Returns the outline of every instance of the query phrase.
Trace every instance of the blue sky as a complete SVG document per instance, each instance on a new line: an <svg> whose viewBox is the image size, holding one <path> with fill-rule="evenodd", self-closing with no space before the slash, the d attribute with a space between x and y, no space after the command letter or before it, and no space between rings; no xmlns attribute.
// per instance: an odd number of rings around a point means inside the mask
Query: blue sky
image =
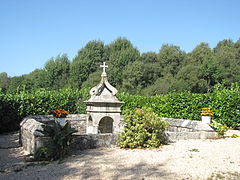
<svg viewBox="0 0 240 180"><path fill-rule="evenodd" d="M240 37L240 0L167 0L163 1L159 0L123 0L119 1L107 0L4 0L0 0L0 72L7 72L9 76L17 76L30 73L37 68L43 68L45 63L51 58L63 53L67 54L71 61L80 48L84 47L86 43L92 40L101 40L107 45L119 37L126 37L138 48L141 53L151 51L158 52L161 47L164 43L172 44L180 46L183 51L191 52L195 46L202 42L207 42L213 48L220 41L224 39L231 39L236 42Z"/></svg>

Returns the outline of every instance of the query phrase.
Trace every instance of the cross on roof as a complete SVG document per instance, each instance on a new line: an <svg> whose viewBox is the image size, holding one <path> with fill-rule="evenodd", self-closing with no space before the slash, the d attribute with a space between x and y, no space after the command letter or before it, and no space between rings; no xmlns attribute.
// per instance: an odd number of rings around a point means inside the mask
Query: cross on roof
<svg viewBox="0 0 240 180"><path fill-rule="evenodd" d="M103 72L105 73L106 72L105 69L108 68L108 64L107 66L105 62L102 63L104 64L99 66L103 68Z"/></svg>

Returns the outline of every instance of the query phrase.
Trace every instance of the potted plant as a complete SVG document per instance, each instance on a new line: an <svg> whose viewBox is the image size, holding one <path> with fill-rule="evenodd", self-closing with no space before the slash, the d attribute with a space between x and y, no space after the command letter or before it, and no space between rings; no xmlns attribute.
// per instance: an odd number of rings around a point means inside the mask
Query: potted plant
<svg viewBox="0 0 240 180"><path fill-rule="evenodd" d="M63 109L57 109L53 111L53 115L56 119L54 120L57 122L62 126L64 126L66 123L66 119L65 119L69 113L69 112Z"/></svg>
<svg viewBox="0 0 240 180"><path fill-rule="evenodd" d="M202 121L203 123L210 124L211 122L211 118L214 114L214 112L209 108L202 108L201 114L202 116Z"/></svg>

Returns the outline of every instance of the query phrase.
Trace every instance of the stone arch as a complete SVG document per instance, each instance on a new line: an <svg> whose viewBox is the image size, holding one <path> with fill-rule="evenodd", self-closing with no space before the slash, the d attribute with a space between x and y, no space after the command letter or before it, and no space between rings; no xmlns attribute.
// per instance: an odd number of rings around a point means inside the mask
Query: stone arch
<svg viewBox="0 0 240 180"><path fill-rule="evenodd" d="M113 133L113 119L110 117L106 116L104 117L99 121L98 130L99 133Z"/></svg>

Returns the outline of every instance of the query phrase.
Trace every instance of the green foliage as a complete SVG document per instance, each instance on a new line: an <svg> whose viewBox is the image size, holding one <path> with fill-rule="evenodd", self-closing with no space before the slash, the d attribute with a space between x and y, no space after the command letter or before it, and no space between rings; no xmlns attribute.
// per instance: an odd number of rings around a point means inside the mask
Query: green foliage
<svg viewBox="0 0 240 180"><path fill-rule="evenodd" d="M21 91L15 94L4 94L0 92L0 133L5 132L16 130L19 128L19 124L22 119L27 116L32 115L42 115L51 114L53 110L60 108L64 109L68 111L73 114L78 113L85 113L86 106L82 101L89 99L89 89L84 89L80 90L78 89L72 89L68 88L66 89L56 90L52 91L44 89L38 89L34 91L30 92L26 91Z"/></svg>
<svg viewBox="0 0 240 180"><path fill-rule="evenodd" d="M165 95L151 96L147 97L147 96L132 95L125 93L121 93L117 95L119 99L126 103L122 106L122 110L128 109L132 110L135 108L149 107L157 114L162 117L183 118L183 119L200 120L201 118L201 108L206 107L210 107L215 113L213 117L216 121L228 127L236 129L240 129L240 89L238 84L233 84L231 88L225 88L221 85L216 85L214 89L213 93L203 94L199 94L187 92L177 93L170 93Z"/></svg>
<svg viewBox="0 0 240 180"><path fill-rule="evenodd" d="M104 52L104 45L102 41L90 41L90 42L86 44L86 46L79 51L77 56L74 58L72 64L71 62L70 77L70 86L76 88L80 88L83 82L85 82L88 78L90 74L95 72L98 69L101 62L103 58Z"/></svg>
<svg viewBox="0 0 240 180"><path fill-rule="evenodd" d="M224 137L224 135L229 128L225 125L221 125L223 124L216 122L218 121L212 120L211 127L212 125L215 129L218 135L218 137Z"/></svg>
<svg viewBox="0 0 240 180"><path fill-rule="evenodd" d="M7 73L3 72L4 73L0 73L0 87L2 92L6 93L7 92L10 81L10 78L9 78Z"/></svg>
<svg viewBox="0 0 240 180"><path fill-rule="evenodd" d="M50 87L55 90L63 88L64 86L68 84L68 80L70 68L70 62L66 54L65 54L61 56L60 55L55 58L56 59L52 58L46 63L44 68L46 77L46 87Z"/></svg>
<svg viewBox="0 0 240 180"><path fill-rule="evenodd" d="M9 85L7 91L7 92L11 93L15 93L19 91L24 89L24 86L22 85L24 78L24 76L20 76L16 77L17 76L13 77L10 79Z"/></svg>
<svg viewBox="0 0 240 180"><path fill-rule="evenodd" d="M145 108L141 109L137 109L134 111L125 111L124 116L124 121L126 124L124 131L120 135L119 142L119 146L123 148L129 148L148 147L158 147L162 144L166 143L166 137L164 133L167 127L168 127L168 123L164 121L158 116L153 112L149 109Z"/></svg>
<svg viewBox="0 0 240 180"><path fill-rule="evenodd" d="M19 128L19 124L21 119L18 115L18 106L16 102L13 99L11 95L9 95L3 94L0 90L0 133L12 131L16 130Z"/></svg>
<svg viewBox="0 0 240 180"><path fill-rule="evenodd" d="M140 55L139 51L135 48L133 46L131 42L125 38L118 38L112 43L106 46L105 51L104 59L108 62L109 67L108 72L109 80L113 86L121 87L122 85L123 78L122 75L125 68L128 64L128 63L133 62L140 59Z"/></svg>
<svg viewBox="0 0 240 180"><path fill-rule="evenodd" d="M193 148L195 149L188 150L191 152L200 152L199 149Z"/></svg>
<svg viewBox="0 0 240 180"><path fill-rule="evenodd" d="M40 132L44 134L45 136L50 138L45 147L39 148L34 155L34 159L38 161L43 160L61 160L68 154L70 146L73 140L73 133L77 132L73 127L72 129L69 123L67 123L63 126L61 126L58 122L54 122L53 125L45 125L43 126L43 130L37 130Z"/></svg>
<svg viewBox="0 0 240 180"><path fill-rule="evenodd" d="M220 123L229 127L237 129L240 129L240 88L237 82L236 84L232 84L231 88L226 88L225 89L223 85L216 85L214 90L212 94L210 95L211 99L210 101L211 103L211 109L215 112L214 119L215 119Z"/></svg>
<svg viewBox="0 0 240 180"><path fill-rule="evenodd" d="M170 74L174 76L175 75L177 74L179 68L180 68L185 56L185 54L184 52L180 50L180 47L172 45L165 44L164 46L163 44L158 55L158 60L160 64L164 71L164 75Z"/></svg>
<svg viewBox="0 0 240 180"><path fill-rule="evenodd" d="M162 117L167 117L188 119L197 120L201 120L201 108L208 107L212 109L215 113L213 117L216 121L231 128L240 129L240 89L238 84L233 84L230 88L226 88L222 85L216 85L212 93L203 94L199 94L187 92L177 93L170 93L165 95L147 96L133 95L126 93L119 93L117 95L120 100L126 102L122 106L122 110L133 110L137 108L147 107L152 109L156 114ZM6 94L0 92L0 133L18 129L20 121L25 117L30 115L45 114L51 114L52 111L56 109L61 108L66 110L73 114L78 113L85 113L86 105L82 102L89 98L89 89L75 89L68 88L64 89L51 91L44 89L38 89L31 92L23 91L13 94L8 93Z"/></svg>
<svg viewBox="0 0 240 180"><path fill-rule="evenodd" d="M236 134L232 134L231 137L232 138L239 138L240 136Z"/></svg>
<svg viewBox="0 0 240 180"><path fill-rule="evenodd" d="M143 88L145 88L150 85L153 84L158 77L161 76L161 70L160 65L159 67L157 63L145 63L142 61L135 61L133 62L128 64L123 72L123 85L122 85L124 90L131 93L135 93L139 94Z"/></svg>
<svg viewBox="0 0 240 180"><path fill-rule="evenodd" d="M134 94L151 95L167 94L173 92L180 92L189 91L193 93L202 93L213 92L213 87L219 83L224 84L225 87L230 87L232 83L240 82L240 41L234 42L231 40L224 40L219 42L212 50L207 43L201 43L194 48L192 52L186 53L178 46L166 44L163 44L158 53L152 52L146 52L141 54L135 46L126 38L119 38L111 43L106 45L101 41L90 41L84 47L79 50L77 55L70 61L66 54L52 58L46 63L43 69L37 69L30 73L25 75L14 77L8 77L6 73L0 73L0 86L3 92L15 93L19 91L33 91L38 88L47 88L51 90L56 90L68 87L77 88L93 86L99 77L95 76L101 71L99 67L100 63L106 61L109 67L107 70L109 81L114 86L126 92Z"/></svg>

